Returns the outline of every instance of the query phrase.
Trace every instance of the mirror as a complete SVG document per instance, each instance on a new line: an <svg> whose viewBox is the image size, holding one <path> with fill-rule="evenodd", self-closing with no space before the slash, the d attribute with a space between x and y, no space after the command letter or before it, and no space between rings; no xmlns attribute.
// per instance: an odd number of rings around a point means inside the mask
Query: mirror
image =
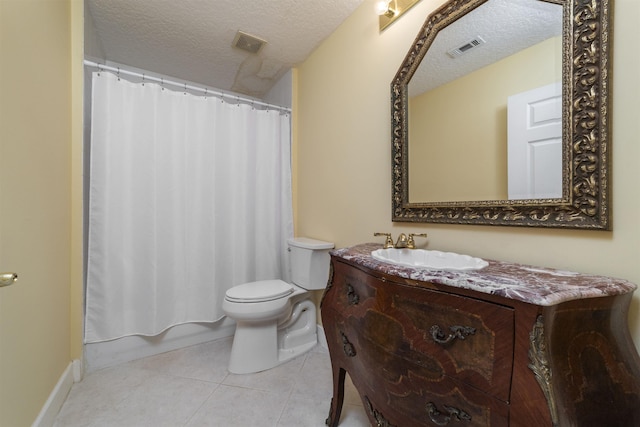
<svg viewBox="0 0 640 427"><path fill-rule="evenodd" d="M439 32L408 84L409 202L490 200L562 197L561 102L562 58L562 6L554 3L526 0L491 0L456 20ZM526 129L528 107L544 115L533 129ZM530 178L527 172L529 164L549 166ZM437 178L450 174L467 179L443 180ZM422 159L428 159L429 167L422 167ZM473 169L473 180L466 176Z"/></svg>
<svg viewBox="0 0 640 427"><path fill-rule="evenodd" d="M392 119L392 221L603 229L609 229L608 188L608 122L609 10L608 1L569 0L450 0L428 17L391 83Z"/></svg>

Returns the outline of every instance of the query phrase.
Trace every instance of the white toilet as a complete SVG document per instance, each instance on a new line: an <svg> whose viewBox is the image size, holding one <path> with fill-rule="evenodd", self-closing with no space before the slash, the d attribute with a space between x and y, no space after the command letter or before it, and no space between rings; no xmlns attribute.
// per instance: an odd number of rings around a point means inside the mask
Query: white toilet
<svg viewBox="0 0 640 427"><path fill-rule="evenodd" d="M264 280L235 286L227 291L222 307L226 315L237 322L228 370L233 373L240 374L257 372L272 368L304 353L314 347L317 342L316 319L316 307L309 290L325 289L328 278L330 261L329 250L335 247L333 243L301 237L288 240L292 284L279 280Z"/></svg>

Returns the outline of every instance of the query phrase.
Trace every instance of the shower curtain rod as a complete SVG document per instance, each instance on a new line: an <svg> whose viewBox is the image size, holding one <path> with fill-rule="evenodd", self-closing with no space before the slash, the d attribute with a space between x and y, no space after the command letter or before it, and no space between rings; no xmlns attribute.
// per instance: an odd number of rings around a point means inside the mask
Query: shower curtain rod
<svg viewBox="0 0 640 427"><path fill-rule="evenodd" d="M140 78L144 81L151 81L159 83L163 85L167 84L188 90L200 92L207 95L217 96L222 99L232 100L256 106L260 106L288 113L291 113L291 108L271 104L249 98L245 98L240 96L206 88L194 86L187 84L146 75L138 72L131 71L118 67L114 67L88 60L84 60L84 65L97 68L99 71L102 70L135 77Z"/></svg>

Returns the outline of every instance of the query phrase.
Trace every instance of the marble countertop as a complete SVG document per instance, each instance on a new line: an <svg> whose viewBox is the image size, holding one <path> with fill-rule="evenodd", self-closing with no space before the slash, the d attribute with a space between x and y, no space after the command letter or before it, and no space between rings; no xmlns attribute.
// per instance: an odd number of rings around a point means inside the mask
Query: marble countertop
<svg viewBox="0 0 640 427"><path fill-rule="evenodd" d="M526 265L490 260L488 266L480 270L470 271L453 271L431 270L401 266L376 260L371 256L371 252L383 246L377 243L366 243L355 246L331 251L333 255L380 272L412 280L429 282L486 293L538 305L549 306L576 299L619 295L633 292L637 287L634 283L621 279Z"/></svg>

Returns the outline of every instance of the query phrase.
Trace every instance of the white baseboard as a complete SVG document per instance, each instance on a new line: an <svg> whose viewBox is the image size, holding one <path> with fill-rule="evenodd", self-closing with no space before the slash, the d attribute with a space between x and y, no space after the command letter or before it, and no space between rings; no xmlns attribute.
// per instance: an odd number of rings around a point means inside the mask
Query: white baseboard
<svg viewBox="0 0 640 427"><path fill-rule="evenodd" d="M77 359L72 361L72 370L73 378L75 383L80 382L83 378L84 374L83 365L81 361Z"/></svg>
<svg viewBox="0 0 640 427"><path fill-rule="evenodd" d="M33 424L32 427L49 427L53 425L56 417L65 401L68 394L73 386L76 375L80 380L82 371L80 359L72 361L64 371Z"/></svg>

